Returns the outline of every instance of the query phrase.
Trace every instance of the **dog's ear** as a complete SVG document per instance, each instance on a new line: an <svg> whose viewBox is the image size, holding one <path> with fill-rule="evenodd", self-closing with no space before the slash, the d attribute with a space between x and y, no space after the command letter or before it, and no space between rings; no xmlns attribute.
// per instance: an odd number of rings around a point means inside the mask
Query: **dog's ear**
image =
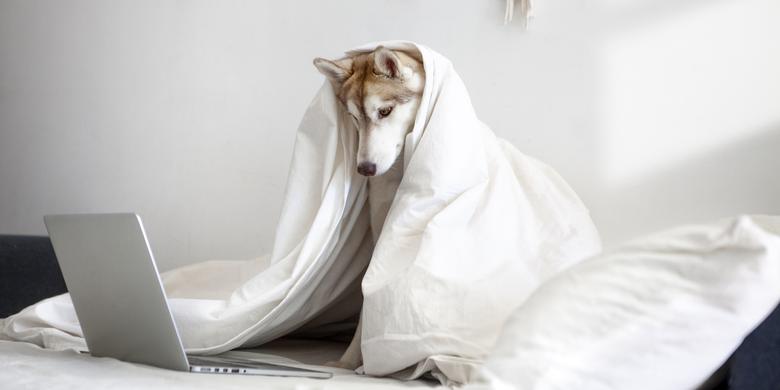
<svg viewBox="0 0 780 390"><path fill-rule="evenodd" d="M345 62L349 59L341 60L336 62L322 58L315 58L313 61L315 67L332 82L336 84L342 84L351 74L351 61Z"/></svg>
<svg viewBox="0 0 780 390"><path fill-rule="evenodd" d="M382 46L378 46L374 53L374 72L391 78L398 78L401 74L401 67L402 65L399 57L393 51Z"/></svg>

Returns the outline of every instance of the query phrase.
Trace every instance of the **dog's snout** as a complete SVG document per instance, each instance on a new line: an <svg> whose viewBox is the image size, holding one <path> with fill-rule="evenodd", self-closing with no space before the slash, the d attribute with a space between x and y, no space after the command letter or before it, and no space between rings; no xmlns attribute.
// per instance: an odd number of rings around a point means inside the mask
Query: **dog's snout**
<svg viewBox="0 0 780 390"><path fill-rule="evenodd" d="M368 162L363 162L358 165L357 170L359 174L366 176L374 176L376 173L376 164Z"/></svg>

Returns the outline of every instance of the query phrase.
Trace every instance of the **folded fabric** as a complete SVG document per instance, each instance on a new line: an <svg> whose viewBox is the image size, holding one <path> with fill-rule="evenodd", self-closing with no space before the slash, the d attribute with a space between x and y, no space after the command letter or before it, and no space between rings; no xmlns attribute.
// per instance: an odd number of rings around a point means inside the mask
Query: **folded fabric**
<svg viewBox="0 0 780 390"><path fill-rule="evenodd" d="M522 154L498 137L477 118L462 82L447 59L424 46L406 42L383 42L386 47L407 52L423 61L427 79L415 124L405 143L403 178L375 248L369 233L366 182L355 170L356 131L337 102L329 83L324 85L304 115L298 132L284 202L268 269L264 260L207 262L169 271L163 279L185 348L192 353L216 353L239 347L256 346L303 328L310 331L354 317L360 311L360 286L364 297L362 317L364 372L412 378L432 370L442 381L466 382L479 362L489 353L505 320L539 284L560 271L600 250L600 240L586 208L567 184L550 167ZM2 330L4 337L55 347L79 346L81 333L68 296L59 296L33 306L5 320ZM376 43L354 50L361 53L375 49Z"/></svg>
<svg viewBox="0 0 780 390"><path fill-rule="evenodd" d="M585 261L556 276L542 286L512 315L487 363L483 374L489 379L489 385L469 388L540 390L544 389L619 390L693 389L700 385L725 362L745 337L776 307L780 297L780 217L745 216L708 224L683 227L640 239Z"/></svg>

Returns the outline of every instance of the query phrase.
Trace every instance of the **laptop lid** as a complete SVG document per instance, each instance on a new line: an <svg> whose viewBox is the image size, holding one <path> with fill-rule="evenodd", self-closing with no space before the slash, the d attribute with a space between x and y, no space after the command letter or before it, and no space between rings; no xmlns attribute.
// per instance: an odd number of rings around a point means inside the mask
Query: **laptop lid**
<svg viewBox="0 0 780 390"><path fill-rule="evenodd" d="M176 370L187 371L189 366L159 275L140 217L133 213L109 214L51 215L43 217L88 347L93 356L109 357Z"/></svg>

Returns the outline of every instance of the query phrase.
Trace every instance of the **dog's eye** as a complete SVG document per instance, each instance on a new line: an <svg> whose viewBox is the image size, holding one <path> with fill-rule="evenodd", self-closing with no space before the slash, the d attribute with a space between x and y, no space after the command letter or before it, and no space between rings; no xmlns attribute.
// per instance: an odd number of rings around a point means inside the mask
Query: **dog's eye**
<svg viewBox="0 0 780 390"><path fill-rule="evenodd" d="M392 111L393 109L392 105L391 107L385 107L378 110L378 114L379 118L383 118L388 116Z"/></svg>

